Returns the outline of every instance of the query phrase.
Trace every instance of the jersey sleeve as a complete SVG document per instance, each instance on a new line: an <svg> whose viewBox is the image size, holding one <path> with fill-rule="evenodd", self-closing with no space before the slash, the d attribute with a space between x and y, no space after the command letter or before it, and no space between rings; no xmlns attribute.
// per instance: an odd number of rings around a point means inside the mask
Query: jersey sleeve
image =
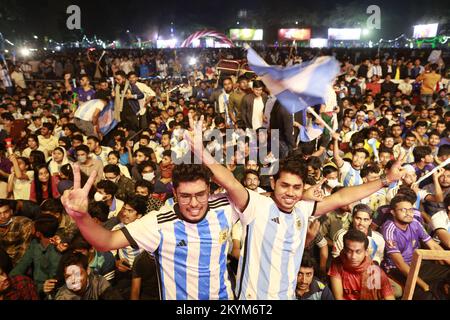
<svg viewBox="0 0 450 320"><path fill-rule="evenodd" d="M143 249L149 252L154 252L159 246L161 239L156 215L145 215L145 216L128 225L119 231L122 231L133 249Z"/></svg>
<svg viewBox="0 0 450 320"><path fill-rule="evenodd" d="M448 230L448 217L446 212L444 211L440 211L432 216L431 218L430 227L433 232L434 232L439 229L443 229Z"/></svg>
<svg viewBox="0 0 450 320"><path fill-rule="evenodd" d="M419 235L419 239L424 242L427 242L431 240L431 237L424 228L423 225L416 221L418 227L417 227Z"/></svg>
<svg viewBox="0 0 450 320"><path fill-rule="evenodd" d="M383 238L385 239L386 247L385 245L386 253L387 254L398 253L402 253L401 252L398 246L397 240L395 236L395 227L393 223L388 223L383 229Z"/></svg>
<svg viewBox="0 0 450 320"><path fill-rule="evenodd" d="M343 237L347 231L341 230L336 233L334 238L333 241L332 256L333 258L337 258L340 254L343 248Z"/></svg>
<svg viewBox="0 0 450 320"><path fill-rule="evenodd" d="M339 168L340 178L341 182L343 182L345 177L348 173L350 171L351 167L350 163L346 161L343 161L343 165Z"/></svg>
<svg viewBox="0 0 450 320"><path fill-rule="evenodd" d="M332 262L330 269L328 273L329 276L332 277L341 278L340 269L338 265L337 264L336 260Z"/></svg>
<svg viewBox="0 0 450 320"><path fill-rule="evenodd" d="M258 210L268 207L267 200L268 198L257 193L253 191L246 189L248 193L248 203L244 211L242 213L238 208L234 207L239 216L242 226L246 226L253 222L256 217Z"/></svg>

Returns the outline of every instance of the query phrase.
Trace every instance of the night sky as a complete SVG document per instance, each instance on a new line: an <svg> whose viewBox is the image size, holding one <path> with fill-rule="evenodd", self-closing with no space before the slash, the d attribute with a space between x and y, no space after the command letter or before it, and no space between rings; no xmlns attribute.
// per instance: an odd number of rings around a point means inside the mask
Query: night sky
<svg viewBox="0 0 450 320"><path fill-rule="evenodd" d="M19 0L0 0L0 30L6 38L25 39L35 34L41 37L46 35L58 40L80 39L81 34L94 35L111 40L126 35L126 29L130 30L132 36L138 36L148 41L153 33L168 34L170 29L170 22L174 22L175 33L183 32L186 34L204 28L213 28L225 32L231 27L236 27L239 10L247 10L247 19L241 19L241 27L245 26L276 30L281 27L297 27L293 24L296 19L300 20L298 27L304 26L319 30L329 27L344 27L342 20L350 21L337 12L339 7L350 17L367 16L365 10L369 4L378 4L381 9L382 28L379 32L378 36L392 38L404 32L411 36L413 24L434 22L447 23L450 18L450 6L447 1L429 0L425 1L389 0L337 1L313 0L284 0L270 1L258 0L236 1L232 0L220 1L209 0L187 1L155 1L133 0L119 2L106 0L63 0L55 1L35 0L31 1ZM65 28L65 22L67 18L66 9L71 4L80 5L82 16L82 31L70 31ZM335 23L333 14L341 20Z"/></svg>

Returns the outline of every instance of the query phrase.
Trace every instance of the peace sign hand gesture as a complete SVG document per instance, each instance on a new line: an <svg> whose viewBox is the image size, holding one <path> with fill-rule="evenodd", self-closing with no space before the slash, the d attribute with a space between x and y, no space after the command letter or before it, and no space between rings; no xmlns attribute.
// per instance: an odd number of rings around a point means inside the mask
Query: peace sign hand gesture
<svg viewBox="0 0 450 320"><path fill-rule="evenodd" d="M74 175L74 185L72 190L66 190L63 195L61 199L62 203L65 208L66 212L74 219L80 219L88 215L88 195L91 188L95 181L97 175L96 171L92 172L88 180L83 188L81 188L80 183L81 180L80 175L80 168L78 164L75 164L73 169Z"/></svg>

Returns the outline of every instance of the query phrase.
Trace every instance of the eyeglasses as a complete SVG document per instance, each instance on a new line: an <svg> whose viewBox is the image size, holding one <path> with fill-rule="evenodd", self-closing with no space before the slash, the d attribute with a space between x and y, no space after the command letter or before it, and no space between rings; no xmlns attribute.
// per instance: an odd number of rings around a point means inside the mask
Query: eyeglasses
<svg viewBox="0 0 450 320"><path fill-rule="evenodd" d="M404 214L409 213L414 213L414 208L403 208L399 209L397 209L395 210Z"/></svg>
<svg viewBox="0 0 450 320"><path fill-rule="evenodd" d="M208 191L204 191L194 194L189 194L183 193L179 194L178 198L178 202L185 205L191 203L192 199L195 197L198 202L201 203L205 203L208 201L208 197L209 197Z"/></svg>

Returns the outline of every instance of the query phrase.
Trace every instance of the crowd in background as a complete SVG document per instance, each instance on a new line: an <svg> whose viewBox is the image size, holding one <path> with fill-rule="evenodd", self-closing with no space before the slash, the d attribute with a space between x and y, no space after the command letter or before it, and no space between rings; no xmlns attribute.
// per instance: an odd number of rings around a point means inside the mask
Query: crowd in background
<svg viewBox="0 0 450 320"><path fill-rule="evenodd" d="M296 289L298 299L344 299L349 300L401 298L415 249L450 250L450 164L416 185L418 180L450 157L450 118L447 51L436 57L428 50L326 50L278 48L258 48L268 64L290 66L324 54L334 54L341 64L341 71L329 91L326 103L313 107L337 133L328 131L319 120L306 113L289 114L251 69L231 71L220 68L220 60L237 60L245 66L245 53L243 49L153 50L111 50L104 55L98 50L58 53L1 62L0 79L0 299L160 299L154 255L146 251L129 247L109 252L98 252L81 235L74 221L64 210L60 197L74 186L74 163L80 165L83 183L94 170L99 174L89 195L89 214L108 230L117 230L163 207L164 203L173 201L172 173L175 167L174 156L183 153L183 130L190 129L189 116L198 119L204 115L204 132L231 129L243 133L255 129L256 137L232 142L235 155L225 166L248 189L269 196L273 192L270 175L261 175L262 170L287 157L306 163L308 171L307 187L326 179L321 188L327 196L343 188L377 180L402 156L406 173L400 182L384 188L358 203L340 208L311 223ZM448 299L450 295L450 272L449 265L423 261L414 299ZM242 226L236 223L229 241L228 265L231 275L235 274L242 244ZM383 267L382 289L374 294L360 286L371 264ZM255 160L250 158L251 148L271 147L271 130L279 130L278 152ZM80 266L82 280L79 288L70 284L72 265ZM353 252L354 261L346 259L357 243L362 245L362 252ZM217 141L211 141L205 146L212 154L217 148ZM213 184L212 193L222 192L220 186Z"/></svg>

